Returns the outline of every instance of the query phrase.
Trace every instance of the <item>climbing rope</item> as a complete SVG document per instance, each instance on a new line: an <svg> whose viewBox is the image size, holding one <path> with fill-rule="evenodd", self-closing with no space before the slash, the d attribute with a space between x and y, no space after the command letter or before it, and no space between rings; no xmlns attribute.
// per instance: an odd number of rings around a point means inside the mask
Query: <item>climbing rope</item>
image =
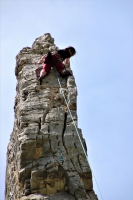
<svg viewBox="0 0 133 200"><path fill-rule="evenodd" d="M77 134L82 147L84 153L87 161L90 169L92 173L96 183L98 189L102 199L103 200L103 198L99 187L93 172L92 172L89 162L86 152L81 139L76 125L70 110L69 107L68 103L64 94L64 90L63 92L62 87L60 80L56 69L55 66L53 67L56 74L59 85L61 89L61 92L63 96L68 110L72 120Z"/></svg>

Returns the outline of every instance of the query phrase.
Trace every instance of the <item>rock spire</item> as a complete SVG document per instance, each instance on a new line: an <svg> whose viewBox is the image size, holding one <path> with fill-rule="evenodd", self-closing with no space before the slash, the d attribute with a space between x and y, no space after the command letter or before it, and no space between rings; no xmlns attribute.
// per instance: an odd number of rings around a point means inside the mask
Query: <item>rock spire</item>
<svg viewBox="0 0 133 200"><path fill-rule="evenodd" d="M59 77L62 86L60 89L55 70L51 69L50 74L43 79L42 85L39 85L36 79L35 70L38 66L34 64L45 54L49 51L53 51L57 48L54 42L54 40L48 32L35 40L31 48L27 47L23 48L16 57L16 63L15 74L17 79L16 94L14 109L14 123L13 132L11 133L10 140L7 150L6 186L5 191L5 199L19 200L99 200L93 191L92 174L82 147L74 126L74 122L77 126L77 113L76 109L77 105L77 88L75 82L74 76L69 76L68 79ZM81 129L78 128L78 130L80 137L85 149L86 149L85 141L82 136ZM63 93L68 103L73 119L72 119L65 101L62 93Z"/></svg>

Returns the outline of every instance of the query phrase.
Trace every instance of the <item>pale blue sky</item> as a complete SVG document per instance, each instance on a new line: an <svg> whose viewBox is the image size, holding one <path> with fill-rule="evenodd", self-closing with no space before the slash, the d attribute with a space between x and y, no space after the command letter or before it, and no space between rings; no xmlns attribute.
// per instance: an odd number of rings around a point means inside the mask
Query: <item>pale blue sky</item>
<svg viewBox="0 0 133 200"><path fill-rule="evenodd" d="M61 48L71 45L75 47L77 51L77 55L72 58L71 65L76 81L78 92L78 126L81 128L88 147L88 156L92 170L96 178L104 200L133 200L133 13L133 1L127 0L67 0L7 0L0 0L0 71L0 110L1 114L0 119L0 185L0 200L4 199L5 174L6 164L6 152L9 141L10 135L13 129L14 115L13 109L15 96L16 79L14 74L15 64L15 57L24 46L31 46L35 39L45 33L49 32L55 40L55 44ZM102 200L94 180L94 189L100 200Z"/></svg>

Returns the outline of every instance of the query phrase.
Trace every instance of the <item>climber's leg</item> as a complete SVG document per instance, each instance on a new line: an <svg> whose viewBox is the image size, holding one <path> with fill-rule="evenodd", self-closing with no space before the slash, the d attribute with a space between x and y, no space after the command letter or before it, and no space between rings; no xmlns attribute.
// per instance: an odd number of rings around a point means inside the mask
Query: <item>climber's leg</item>
<svg viewBox="0 0 133 200"><path fill-rule="evenodd" d="M61 71L60 76L63 78L65 78L69 76L73 76L72 75L68 70L64 69L65 70Z"/></svg>
<svg viewBox="0 0 133 200"><path fill-rule="evenodd" d="M41 70L42 70L42 66L40 66L35 70L37 81L39 79Z"/></svg>
<svg viewBox="0 0 133 200"><path fill-rule="evenodd" d="M69 76L72 75L67 69L66 71L64 64L62 62L60 55L56 54L57 55L52 55L52 62L53 64L56 68L61 77L64 78Z"/></svg>
<svg viewBox="0 0 133 200"><path fill-rule="evenodd" d="M61 77L66 78L64 77L68 77L64 75L66 75L66 70L63 63L62 62L58 60L58 61L54 63L54 65L56 68Z"/></svg>
<svg viewBox="0 0 133 200"><path fill-rule="evenodd" d="M50 63L45 63L42 68L41 73L40 71L40 76L38 80L40 81L40 86L42 82L42 80L50 71L51 67Z"/></svg>
<svg viewBox="0 0 133 200"><path fill-rule="evenodd" d="M40 77L44 77L47 73L43 68L40 73Z"/></svg>
<svg viewBox="0 0 133 200"><path fill-rule="evenodd" d="M58 61L54 64L59 74L61 74L62 71L65 70L63 63L60 61Z"/></svg>
<svg viewBox="0 0 133 200"><path fill-rule="evenodd" d="M61 62L57 62L55 65L56 68L62 78L65 78L69 76L73 76L72 75L69 71L64 68L64 64Z"/></svg>
<svg viewBox="0 0 133 200"><path fill-rule="evenodd" d="M40 81L40 86L42 84L42 80L46 75L47 73L42 69L40 73L40 77L39 77L38 81Z"/></svg>
<svg viewBox="0 0 133 200"><path fill-rule="evenodd" d="M65 69L64 64L61 62L56 62L55 65L56 68L62 78L65 78L69 76L73 76L72 75L69 71Z"/></svg>

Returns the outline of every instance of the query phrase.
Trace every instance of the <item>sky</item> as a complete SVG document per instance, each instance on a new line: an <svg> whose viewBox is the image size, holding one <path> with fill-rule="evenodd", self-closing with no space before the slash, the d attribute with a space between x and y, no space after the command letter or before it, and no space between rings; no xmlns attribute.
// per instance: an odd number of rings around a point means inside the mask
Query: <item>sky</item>
<svg viewBox="0 0 133 200"><path fill-rule="evenodd" d="M100 200L133 200L133 1L131 0L18 0L0 0L0 186L0 200L4 200L6 162L7 147L13 127L14 119L14 112L13 108L16 92L16 80L14 72L16 62L15 57L23 47L31 47L35 39L45 33L50 33L55 40L55 44L60 48L64 48L70 45L76 47L77 53L71 60L71 67L74 74L78 92L77 103L78 123L78 127L82 129L83 136L86 141L88 149L88 157L91 168L94 175L93 181L94 189Z"/></svg>

